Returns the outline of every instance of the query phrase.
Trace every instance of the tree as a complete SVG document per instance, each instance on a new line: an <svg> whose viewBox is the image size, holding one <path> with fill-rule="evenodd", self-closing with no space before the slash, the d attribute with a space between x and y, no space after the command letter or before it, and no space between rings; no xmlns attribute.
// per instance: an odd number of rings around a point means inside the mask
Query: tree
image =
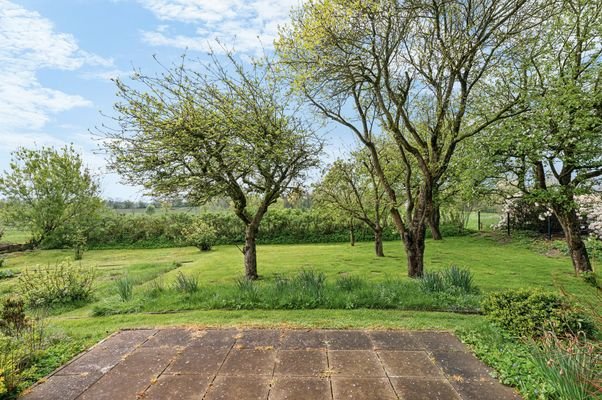
<svg viewBox="0 0 602 400"><path fill-rule="evenodd" d="M26 227L30 231L33 245L60 245L69 244L69 238L75 230L87 230L103 204L99 196L99 186L80 156L72 146L66 146L61 149L57 149L44 147L38 150L21 148L13 152L9 171L5 171L0 178L0 193L5 199L2 210L3 217L7 222Z"/></svg>
<svg viewBox="0 0 602 400"><path fill-rule="evenodd" d="M117 128L104 130L107 148L111 156L110 165L129 182L142 185L154 195L161 196L183 195L192 203L201 204L226 196L230 198L235 213L245 225L245 244L243 249L245 274L248 279L257 279L256 240L261 222L269 207L284 194L299 187L305 172L310 168L317 166L321 145L312 128L303 118L303 111L275 74L270 62L244 64L231 53L224 60L213 55L210 63L187 66L185 58L180 65L169 67L160 75L148 76L138 73L131 85L117 80L118 95L122 100L115 105ZM249 202L250 198L257 198L257 206L251 209Z"/></svg>
<svg viewBox="0 0 602 400"><path fill-rule="evenodd" d="M377 175L373 164L365 152L355 152L349 160L338 159L331 165L323 179L315 186L314 199L319 207L333 208L344 213L348 219L361 221L369 227L374 233L375 254L379 257L384 257L383 242L383 231L386 221L388 205L382 185Z"/></svg>
<svg viewBox="0 0 602 400"><path fill-rule="evenodd" d="M490 146L492 153L498 157L510 183L528 199L548 207L556 216L562 227L569 250L575 272L591 271L591 265L584 242L581 237L576 196L590 192L601 183L602 171L602 71L601 64L602 2L589 0L564 0L557 4L556 12L536 33L531 35L528 45L522 52L514 55L515 62L522 67L524 99L530 110L519 118L507 121L491 133Z"/></svg>
<svg viewBox="0 0 602 400"><path fill-rule="evenodd" d="M485 108L480 103L484 99L476 95L505 77L493 75L497 64L505 62L507 50L531 20L535 5L525 0L479 0L468 3L458 0L410 1L388 0L382 1L310 0L294 13L291 25L281 30L276 46L285 66L295 78L295 86L319 112L352 131L368 150L389 199L392 219L404 242L407 258L409 277L419 277L423 274L426 224L433 213L436 191L447 170L459 144L504 119L516 115L518 99L510 94L505 98L489 99ZM385 177L376 139L379 131L390 137L405 171L401 192ZM417 187L410 183L418 179Z"/></svg>

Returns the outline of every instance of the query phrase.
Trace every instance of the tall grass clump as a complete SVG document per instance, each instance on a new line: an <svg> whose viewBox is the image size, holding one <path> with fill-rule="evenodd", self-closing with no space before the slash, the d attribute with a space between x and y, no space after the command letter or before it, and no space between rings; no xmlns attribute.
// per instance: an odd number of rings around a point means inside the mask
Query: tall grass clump
<svg viewBox="0 0 602 400"><path fill-rule="evenodd" d="M365 287L366 283L363 279L357 276L344 275L337 278L335 285L337 289L346 292L352 292L360 289Z"/></svg>
<svg viewBox="0 0 602 400"><path fill-rule="evenodd" d="M242 276L237 279L235 286L241 300L246 303L247 306L254 306L259 301L260 297L260 292L258 286L254 281Z"/></svg>
<svg viewBox="0 0 602 400"><path fill-rule="evenodd" d="M183 292L187 294L193 294L199 291L199 284L198 277L194 276L188 276L184 274L181 270L177 275L174 284L174 289L178 291Z"/></svg>
<svg viewBox="0 0 602 400"><path fill-rule="evenodd" d="M442 271L425 272L423 276L419 281L419 285L423 291L432 293L447 292L465 294L476 293L480 292L474 284L473 274L470 270L457 267L458 266L452 266Z"/></svg>
<svg viewBox="0 0 602 400"><path fill-rule="evenodd" d="M326 278L325 274L321 272L317 272L313 270L302 270L294 277L294 282L299 289L316 297L317 298L322 297L325 287Z"/></svg>
<svg viewBox="0 0 602 400"><path fill-rule="evenodd" d="M538 373L542 375L546 381L553 389L554 398L562 399L581 400L599 399L602 394L602 346L598 343L589 341L579 335L575 335L561 339L549 331L539 342L533 342L531 346L531 355Z"/></svg>
<svg viewBox="0 0 602 400"><path fill-rule="evenodd" d="M132 279L127 275L125 275L119 279L115 281L115 287L118 294L120 298L124 303L132 299L133 295L133 291L134 283Z"/></svg>

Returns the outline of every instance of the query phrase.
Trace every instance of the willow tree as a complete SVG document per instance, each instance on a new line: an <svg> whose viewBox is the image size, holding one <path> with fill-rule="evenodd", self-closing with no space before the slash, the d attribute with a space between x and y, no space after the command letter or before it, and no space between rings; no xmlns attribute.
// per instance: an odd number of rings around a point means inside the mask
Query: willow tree
<svg viewBox="0 0 602 400"><path fill-rule="evenodd" d="M474 1L448 0L310 0L293 13L291 25L281 30L277 43L279 54L295 80L296 87L318 111L352 131L369 151L388 197L392 219L403 240L407 258L408 276L417 277L423 274L426 226L433 212L436 191L460 143L478 134L488 127L519 112L514 108L519 101L510 92L506 98L488 99L486 107L482 106L482 97L477 96L505 77L495 75L497 64L506 62L506 53L520 33L531 23L535 5L528 0L478 0ZM405 171L399 191L385 175L379 153L375 129L389 136ZM373 116L377 117L378 125L370 124ZM417 179L420 185L409 184Z"/></svg>
<svg viewBox="0 0 602 400"><path fill-rule="evenodd" d="M602 183L602 45L600 39L602 32L602 2L589 0L564 0L556 4L556 12L530 38L523 52L514 55L513 60L522 66L523 73L526 78L522 87L529 110L522 116L507 122L491 132L490 147L495 155L500 156L510 181L526 198L545 206L555 214L562 227L576 273L593 270L582 238L576 196L596 190Z"/></svg>
<svg viewBox="0 0 602 400"><path fill-rule="evenodd" d="M244 264L246 279L257 279L256 241L262 219L270 207L282 195L299 187L306 171L317 165L321 144L311 126L303 117L303 112L274 73L269 62L246 64L231 54L225 57L212 56L210 63L185 63L165 68L163 73L151 76L136 73L131 83L116 81L120 100L115 106L117 127L101 129L106 137L104 142L111 156L110 166L129 183L142 185L154 196L184 195L191 203L202 204L216 198L229 197L235 213L245 226ZM250 198L257 199L251 208Z"/></svg>

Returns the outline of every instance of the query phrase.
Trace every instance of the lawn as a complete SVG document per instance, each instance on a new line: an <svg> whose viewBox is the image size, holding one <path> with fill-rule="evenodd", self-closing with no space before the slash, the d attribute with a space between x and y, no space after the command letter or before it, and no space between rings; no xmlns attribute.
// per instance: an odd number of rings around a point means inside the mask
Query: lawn
<svg viewBox="0 0 602 400"><path fill-rule="evenodd" d="M211 252L201 252L192 247L158 249L94 250L86 252L80 265L95 267L98 275L92 303L51 310L47 320L48 332L54 332L54 337L67 338L52 345L36 363L35 369L25 381L25 385L32 383L89 346L115 331L124 328L144 328L160 326L233 327L417 329L432 329L458 331L463 337L469 332L482 330L486 319L481 315L401 309L270 309L207 309L207 303L194 303L194 296L165 294L160 302L149 300L144 294L157 281L170 288L179 273L198 277L202 294L209 290L236 290L238 279L243 275L242 256L237 246L216 246ZM573 275L570 260L556 251L552 257L534 250L533 245L519 239L513 241L503 236L487 233L427 242L426 271L442 270L452 265L468 268L474 274L474 282L483 293L521 287L538 287L553 291L563 288L578 298L584 298L593 294L595 290ZM273 284L282 276L292 276L302 269L324 273L331 286L341 276L361 277L367 284L376 286L394 280L411 286L416 283L405 276L405 259L400 242L385 242L385 258L374 257L372 243L342 244L265 245L258 246L258 262L261 279L259 285ZM51 265L62 260L74 258L71 250L39 250L8 255L3 269L18 273L38 265ZM120 302L116 289L115 281L127 275L134 281L134 301ZM142 304L139 309L123 314L94 316L94 310L103 305ZM15 291L18 278L0 279L0 297Z"/></svg>

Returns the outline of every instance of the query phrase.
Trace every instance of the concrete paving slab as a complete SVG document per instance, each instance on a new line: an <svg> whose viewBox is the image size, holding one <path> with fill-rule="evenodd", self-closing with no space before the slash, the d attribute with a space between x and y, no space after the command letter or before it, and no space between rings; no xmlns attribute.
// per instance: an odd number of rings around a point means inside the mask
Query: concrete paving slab
<svg viewBox="0 0 602 400"><path fill-rule="evenodd" d="M419 331L412 334L421 342L422 342L426 350L431 352L454 351L461 351L463 352L467 351L466 347L453 335L447 332Z"/></svg>
<svg viewBox="0 0 602 400"><path fill-rule="evenodd" d="M275 364L276 351L272 350L260 350L238 349L233 349L229 354L222 367L219 372L224 375L247 376L272 376Z"/></svg>
<svg viewBox="0 0 602 400"><path fill-rule="evenodd" d="M275 379L269 396L269 400L332 400L332 393L329 379L312 377L281 377Z"/></svg>
<svg viewBox="0 0 602 400"><path fill-rule="evenodd" d="M157 381L153 383L144 394L144 400L197 400L201 399L207 390L214 376L202 375L172 375L164 374L159 377Z"/></svg>
<svg viewBox="0 0 602 400"><path fill-rule="evenodd" d="M458 352L437 352L432 354L436 361L442 368L446 375L453 377L455 376L459 376L465 379L486 378L491 378L490 370L470 353Z"/></svg>
<svg viewBox="0 0 602 400"><path fill-rule="evenodd" d="M457 377L454 379L450 379L452 385L460 395L463 400L520 400L520 397L511 388L501 385L499 382L492 378L464 379Z"/></svg>
<svg viewBox="0 0 602 400"><path fill-rule="evenodd" d="M317 349L327 349L326 338L326 334L324 331L314 330L304 331L298 330L293 330L286 332L282 341L281 349L288 350Z"/></svg>
<svg viewBox="0 0 602 400"><path fill-rule="evenodd" d="M25 395L25 399L30 400L74 400L83 392L96 382L100 378L102 377L102 373L98 372L96 373L86 373L75 375L55 375L51 377L41 385L36 386L29 394Z"/></svg>
<svg viewBox="0 0 602 400"><path fill-rule="evenodd" d="M155 335L150 337L147 341L142 344L143 347L184 347L188 346L191 341L194 337L192 331L184 329L166 329L158 331Z"/></svg>
<svg viewBox="0 0 602 400"><path fill-rule="evenodd" d="M385 377L385 371L377 356L373 351L365 350L336 350L328 352L329 367L333 376L366 377Z"/></svg>
<svg viewBox="0 0 602 400"><path fill-rule="evenodd" d="M378 355L384 366L388 376L393 377L442 377L442 370L431 360L426 352L422 351L378 351Z"/></svg>
<svg viewBox="0 0 602 400"><path fill-rule="evenodd" d="M229 348L217 348L196 346L185 349L169 366L165 373L174 374L214 375L215 375L220 367L223 363L229 351Z"/></svg>
<svg viewBox="0 0 602 400"><path fill-rule="evenodd" d="M420 378L394 377L390 379L394 389L401 399L406 400L461 400L459 396L450 383L444 379L428 379Z"/></svg>
<svg viewBox="0 0 602 400"><path fill-rule="evenodd" d="M307 377L312 376L324 376L327 372L328 368L327 355L325 350L280 350L277 355L274 375L294 376L303 376Z"/></svg>
<svg viewBox="0 0 602 400"><path fill-rule="evenodd" d="M218 376L212 384L203 400L266 400L270 389L271 377L260 377L256 376L248 377Z"/></svg>
<svg viewBox="0 0 602 400"><path fill-rule="evenodd" d="M398 398L389 382L388 378L375 378L371 379L361 378L333 378L332 380L333 396L334 400L344 400L348 399L359 400L397 400Z"/></svg>
<svg viewBox="0 0 602 400"><path fill-rule="evenodd" d="M387 331L374 331L368 333L373 343L374 350L423 350L424 346L411 332Z"/></svg>
<svg viewBox="0 0 602 400"><path fill-rule="evenodd" d="M113 335L53 374L44 382L34 387L24 398L28 400L48 399L52 400L193 399L290 399L368 399L379 400L396 399L511 400L519 398L513 390L502 385L490 376L488 368L479 361L451 334L444 332L425 332L306 330L167 329L157 330L124 331Z"/></svg>
<svg viewBox="0 0 602 400"><path fill-rule="evenodd" d="M244 330L237 338L235 346L238 348L251 349L278 349L280 346L282 334L279 330Z"/></svg>
<svg viewBox="0 0 602 400"><path fill-rule="evenodd" d="M373 346L369 337L364 331L354 331L334 330L332 331L325 331L327 344L329 350L372 350Z"/></svg>

